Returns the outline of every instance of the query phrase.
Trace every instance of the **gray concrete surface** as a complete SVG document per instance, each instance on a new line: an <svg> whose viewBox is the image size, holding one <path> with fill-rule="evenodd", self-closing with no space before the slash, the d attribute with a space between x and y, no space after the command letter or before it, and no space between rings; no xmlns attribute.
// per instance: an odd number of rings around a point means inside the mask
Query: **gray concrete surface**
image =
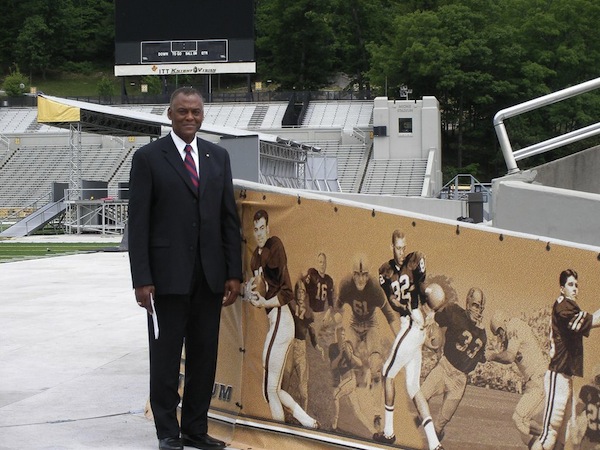
<svg viewBox="0 0 600 450"><path fill-rule="evenodd" d="M145 314L135 303L131 286L127 252L100 252L89 254L51 257L41 259L0 264L0 449L106 449L125 448L133 450L158 448L153 422L143 415L148 393L148 362ZM82 237L76 239L106 242L107 246L117 246L121 238ZM57 241L63 237L23 238L28 242L37 240Z"/></svg>

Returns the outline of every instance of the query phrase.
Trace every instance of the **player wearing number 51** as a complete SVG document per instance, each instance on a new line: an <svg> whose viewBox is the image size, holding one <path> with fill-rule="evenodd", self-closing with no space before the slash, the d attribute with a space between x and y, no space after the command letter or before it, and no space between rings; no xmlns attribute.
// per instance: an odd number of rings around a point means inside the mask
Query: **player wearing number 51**
<svg viewBox="0 0 600 450"><path fill-rule="evenodd" d="M154 297L160 333L155 337L150 313L148 319L150 358L150 400L160 448L167 450L180 450L185 445L200 448L224 448L225 443L207 435L207 417L215 375L221 307L232 304L239 294L242 274L240 225L235 202L229 156L223 148L195 136L204 118L203 100L199 92L192 88L180 88L173 93L168 111L173 128L170 134L139 149L133 157L130 180L129 220L128 224L130 265L136 300L140 306L152 313L150 297ZM181 407L181 427L177 418L180 359L184 342L186 351L185 386Z"/></svg>

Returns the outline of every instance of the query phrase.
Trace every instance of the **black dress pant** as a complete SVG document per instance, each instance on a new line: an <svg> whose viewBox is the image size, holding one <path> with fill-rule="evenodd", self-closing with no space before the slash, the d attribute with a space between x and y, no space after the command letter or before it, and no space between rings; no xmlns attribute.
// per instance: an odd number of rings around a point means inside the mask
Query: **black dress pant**
<svg viewBox="0 0 600 450"><path fill-rule="evenodd" d="M154 338L152 318L148 314L148 326L150 357L150 402L153 413L158 439L180 436L180 428L177 418L177 407L180 400L178 389L182 346L185 345L185 379L181 418L181 432L188 434L199 434L207 432L207 415L212 395L215 376L222 295L212 293L201 269L201 264L197 260L195 268L195 278L189 295L156 295L155 303L159 327L159 339Z"/></svg>

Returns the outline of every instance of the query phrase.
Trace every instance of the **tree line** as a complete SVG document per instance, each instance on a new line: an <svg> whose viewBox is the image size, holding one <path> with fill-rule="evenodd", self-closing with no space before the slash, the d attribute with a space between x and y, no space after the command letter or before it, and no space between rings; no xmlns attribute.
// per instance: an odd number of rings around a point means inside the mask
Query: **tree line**
<svg viewBox="0 0 600 450"><path fill-rule="evenodd" d="M439 100L442 113L444 165L449 174L470 172L483 181L502 174L505 168L492 125L493 115L501 109L599 76L600 58L600 2L592 0L345 0L255 0L255 26L257 69L256 80L270 80L282 90L316 90L325 88L341 73L349 77L348 89L400 99L403 85L412 90L408 98L417 99L432 94ZM16 67L25 73L44 76L50 71L85 71L99 64L112 64L114 51L114 2L110 0L7 0L0 16L0 70L4 76ZM600 94L591 93L508 121L506 125L514 147L519 148L595 122L600 112ZM592 144L587 142L524 161L531 166Z"/></svg>

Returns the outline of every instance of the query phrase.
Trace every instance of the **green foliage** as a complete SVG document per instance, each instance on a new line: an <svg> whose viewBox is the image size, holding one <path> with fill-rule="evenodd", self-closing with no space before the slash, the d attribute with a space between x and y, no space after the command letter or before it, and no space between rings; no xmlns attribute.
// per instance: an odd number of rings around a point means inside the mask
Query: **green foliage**
<svg viewBox="0 0 600 450"><path fill-rule="evenodd" d="M476 0L415 2L429 5L411 11L402 6L403 14L396 15L392 25L383 36L367 44L371 57L368 78L381 90L388 85L387 96L396 97L399 86L405 84L413 89L413 98L429 95L435 95L441 103L445 164L464 168L474 162L480 162L478 178L488 179L498 174L498 147L492 124L493 115L501 109L598 76L596 69L600 63L600 51L594 43L600 41L600 3L593 0L576 0L576 6L571 0L507 0L500 2L489 0ZM583 111L589 108L594 112L597 100L590 100L585 104L560 105L559 109L531 112L527 118L511 119L517 130L513 143L516 147L529 145L549 137L560 129L567 131L587 125L594 119Z"/></svg>
<svg viewBox="0 0 600 450"><path fill-rule="evenodd" d="M480 169L478 163L473 163L461 168L450 165L443 166L443 180L444 184L448 183L458 175L472 175L477 179L477 174Z"/></svg>
<svg viewBox="0 0 600 450"><path fill-rule="evenodd" d="M261 0L256 13L257 31L256 44L258 59L260 63L259 72L280 85L282 89L313 90L327 85L336 72L337 60L335 53L335 36L330 23L331 11L330 2L311 0L302 0L291 2L284 0Z"/></svg>
<svg viewBox="0 0 600 450"><path fill-rule="evenodd" d="M15 65L14 69L10 71L10 74L5 77L3 85L4 90L8 96L19 96L26 92L28 85L27 77L20 72L19 67Z"/></svg>
<svg viewBox="0 0 600 450"><path fill-rule="evenodd" d="M16 41L16 55L19 61L30 73L35 72L45 74L50 65L51 55L49 46L54 32L45 22L44 18L39 15L34 15L26 18L25 22L18 35Z"/></svg>
<svg viewBox="0 0 600 450"><path fill-rule="evenodd" d="M108 76L103 76L98 83L97 87L98 89L98 96L105 100L109 100L115 93L115 87L113 82Z"/></svg>
<svg viewBox="0 0 600 450"><path fill-rule="evenodd" d="M46 75L47 71L58 71L65 70L64 65L68 62L80 63L85 61L106 62L113 62L114 36L114 2L110 0L54 0L50 2L43 0L4 0L0 22L0 71L5 72L14 61L31 74Z"/></svg>
<svg viewBox="0 0 600 450"><path fill-rule="evenodd" d="M140 83L148 85L148 94L154 95L158 95L162 93L162 85L160 77L156 76L143 76Z"/></svg>
<svg viewBox="0 0 600 450"><path fill-rule="evenodd" d="M63 66L63 70L70 73L75 74L91 75L95 71L95 67L93 63L89 61L83 61L79 62L71 61L66 61Z"/></svg>

